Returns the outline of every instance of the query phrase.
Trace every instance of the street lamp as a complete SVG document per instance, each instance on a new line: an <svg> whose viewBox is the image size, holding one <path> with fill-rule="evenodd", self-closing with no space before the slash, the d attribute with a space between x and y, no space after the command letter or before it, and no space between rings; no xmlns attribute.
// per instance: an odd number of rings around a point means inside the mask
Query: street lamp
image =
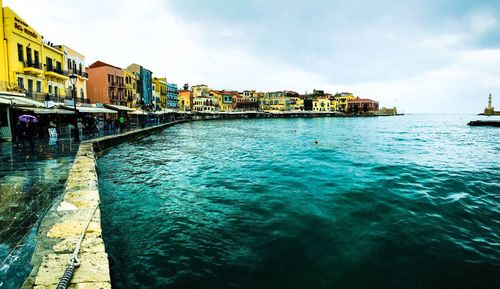
<svg viewBox="0 0 500 289"><path fill-rule="evenodd" d="M79 131L78 129L77 116L76 99L76 89L77 75L73 73L68 76L73 87L73 92L74 110L75 114L74 119L74 131L75 129L74 137L75 141L80 141Z"/></svg>

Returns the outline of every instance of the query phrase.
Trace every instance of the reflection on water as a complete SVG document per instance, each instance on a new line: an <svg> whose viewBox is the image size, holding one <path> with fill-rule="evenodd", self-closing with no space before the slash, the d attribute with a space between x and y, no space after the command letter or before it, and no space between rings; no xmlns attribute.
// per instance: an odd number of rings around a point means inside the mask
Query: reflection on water
<svg viewBox="0 0 500 289"><path fill-rule="evenodd" d="M30 152L29 148L16 147L9 143L0 143L0 265L0 288L19 288L28 273L31 269L29 263L33 248L33 239L36 231L33 226L38 222L55 198L62 192L70 167L78 146L69 140L50 141L37 142L34 153Z"/></svg>

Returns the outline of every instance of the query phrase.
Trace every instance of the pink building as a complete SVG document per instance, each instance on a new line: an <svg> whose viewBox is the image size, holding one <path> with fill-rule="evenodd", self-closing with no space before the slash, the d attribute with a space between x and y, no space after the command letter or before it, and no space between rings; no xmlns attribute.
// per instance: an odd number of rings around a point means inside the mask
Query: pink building
<svg viewBox="0 0 500 289"><path fill-rule="evenodd" d="M124 74L124 70L120 68L100 61L96 61L85 70L88 74L87 89L87 93L91 103L97 103L121 105L126 106L127 104L127 100L125 95Z"/></svg>

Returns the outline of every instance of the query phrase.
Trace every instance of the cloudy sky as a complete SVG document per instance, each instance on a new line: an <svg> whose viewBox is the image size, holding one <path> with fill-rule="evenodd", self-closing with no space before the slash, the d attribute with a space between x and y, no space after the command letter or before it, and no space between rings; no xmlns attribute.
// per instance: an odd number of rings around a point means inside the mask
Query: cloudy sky
<svg viewBox="0 0 500 289"><path fill-rule="evenodd" d="M78 1L56 0L4 0L3 4L12 8L30 25L51 42L68 45L86 56L87 66L98 59L123 68L134 62L149 68L158 76L166 76L170 82L208 85L220 89L294 90L301 93L310 92L315 88L333 92L350 91L360 96L379 100L382 106L395 106L406 112L457 113L476 113L483 110L490 92L494 95L494 104L500 108L500 0L417 0L413 1L381 0L376 1L344 0L140 0L94 0Z"/></svg>

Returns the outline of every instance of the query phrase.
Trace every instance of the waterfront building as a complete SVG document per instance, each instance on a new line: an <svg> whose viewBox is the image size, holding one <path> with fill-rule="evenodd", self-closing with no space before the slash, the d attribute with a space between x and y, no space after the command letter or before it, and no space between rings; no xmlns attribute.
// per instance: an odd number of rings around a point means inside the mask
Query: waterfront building
<svg viewBox="0 0 500 289"><path fill-rule="evenodd" d="M343 93L338 93L334 95L334 97L337 101L337 103L338 111L344 113L348 111L348 101L356 98L352 93L348 92L341 92Z"/></svg>
<svg viewBox="0 0 500 289"><path fill-rule="evenodd" d="M140 105L141 98L137 91L137 80L138 78L135 73L127 69L124 69L125 89L125 95L127 102L127 107L131 108L135 108Z"/></svg>
<svg viewBox="0 0 500 289"><path fill-rule="evenodd" d="M85 56L68 47L65 45L59 45L54 47L63 52L64 57L63 64L63 69L69 73L67 74L77 74L77 81L75 86L76 90L76 96L77 102L84 103L89 103L89 99L87 98L86 85L88 79L88 75L85 69ZM68 78L65 83L66 91L66 99L73 99L73 88L71 83Z"/></svg>
<svg viewBox="0 0 500 289"><path fill-rule="evenodd" d="M178 90L178 99L179 111L190 111L194 108L192 107L193 101L193 97L192 92L187 84L185 84L182 90Z"/></svg>
<svg viewBox="0 0 500 289"><path fill-rule="evenodd" d="M211 90L209 94L213 99L217 99L217 101L219 105L218 107L219 111L227 112L233 110L233 97L237 97L238 93L234 91L230 91L222 90L221 91L217 90Z"/></svg>
<svg viewBox="0 0 500 289"><path fill-rule="evenodd" d="M289 97L290 101L290 109L294 111L303 111L304 109L304 99L302 98L297 94L298 95L293 95Z"/></svg>
<svg viewBox="0 0 500 289"><path fill-rule="evenodd" d="M351 114L375 114L378 112L379 108L379 103L376 101L370 99L362 98L358 98L354 99L348 100L348 105L347 112Z"/></svg>
<svg viewBox="0 0 500 289"><path fill-rule="evenodd" d="M214 97L208 96L200 96L198 97L194 97L193 100L193 110L199 112L215 112L219 110L219 106L218 99Z"/></svg>
<svg viewBox="0 0 500 289"><path fill-rule="evenodd" d="M246 90L244 91L234 95L233 98L233 110L244 111L256 111L259 109L258 94L255 90Z"/></svg>
<svg viewBox="0 0 500 289"><path fill-rule="evenodd" d="M161 78L153 77L152 82L152 90L153 102L153 106L156 110L165 109L167 105L167 79L165 78Z"/></svg>
<svg viewBox="0 0 500 289"><path fill-rule="evenodd" d="M265 111L289 111L292 109L291 104L291 98L297 98L299 94L295 92L291 91L277 91L275 92L270 92L266 93L265 97L264 97L259 100L259 108Z"/></svg>
<svg viewBox="0 0 500 289"><path fill-rule="evenodd" d="M87 70L88 76L87 87L88 97L91 103L96 103L111 104L127 106L127 99L125 95L124 70L118 67L99 61L95 61Z"/></svg>
<svg viewBox="0 0 500 289"><path fill-rule="evenodd" d="M179 94L177 84L173 83L168 83L167 81L167 108L175 110L178 110L179 108L179 101L178 96Z"/></svg>
<svg viewBox="0 0 500 289"><path fill-rule="evenodd" d="M194 98L199 97L206 97L210 95L210 91L211 89L206 85L202 84L200 85L195 85L191 87L191 90Z"/></svg>
<svg viewBox="0 0 500 289"><path fill-rule="evenodd" d="M149 109L153 108L152 82L152 72L140 65L134 63L134 64L129 65L126 69L136 74L137 78L137 87L136 89L140 95L141 99L140 104L144 107Z"/></svg>
<svg viewBox="0 0 500 289"><path fill-rule="evenodd" d="M64 59L63 52L51 43L43 39L43 36L39 33L24 20L8 7L2 7L1 11L0 20L1 31L0 54L1 59L0 72L0 90L22 93L27 97L33 98L39 100L53 100L60 101L61 96L65 95L65 81L68 80L67 72L63 71L63 63ZM0 1L0 6L2 6L2 1Z"/></svg>
<svg viewBox="0 0 500 289"><path fill-rule="evenodd" d="M313 111L315 111L326 112L331 110L330 108L331 102L330 104L330 99L326 96L318 96L320 97L316 97L313 101Z"/></svg>
<svg viewBox="0 0 500 289"><path fill-rule="evenodd" d="M330 101L330 110L334 112L338 112L339 110L339 104L338 100L334 97L330 97L329 99Z"/></svg>

